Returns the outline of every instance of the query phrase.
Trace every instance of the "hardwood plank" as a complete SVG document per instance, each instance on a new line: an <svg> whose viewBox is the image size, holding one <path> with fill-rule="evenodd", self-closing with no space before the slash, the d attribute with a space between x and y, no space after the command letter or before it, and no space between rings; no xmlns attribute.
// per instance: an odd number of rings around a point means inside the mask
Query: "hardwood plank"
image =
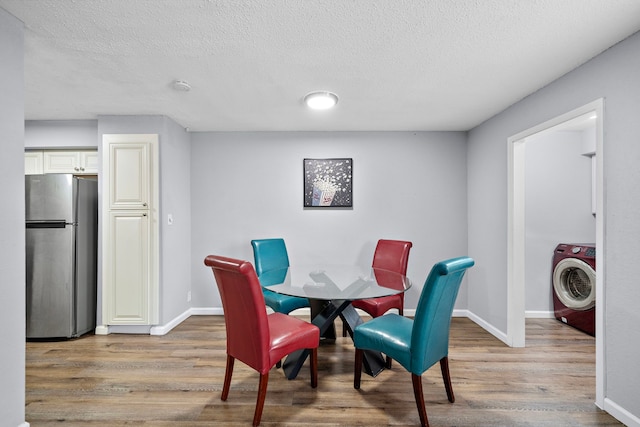
<svg viewBox="0 0 640 427"><path fill-rule="evenodd" d="M226 403L220 400L226 358L224 317L219 316L192 316L165 336L128 335L86 336L74 340L55 342L28 342L26 360L26 417L33 427L64 426L242 426L251 424L258 386L258 374L240 362L236 363L229 397ZM593 338L552 319L527 319L527 347L522 349L509 348L468 319L455 317L452 321L449 361L456 403L448 403L438 365L423 374L424 395L430 423L435 426L623 426L618 421L595 406L595 351ZM281 370L271 370L261 425L266 426L398 426L419 425L410 376L398 363L375 378L363 375L360 391L353 388L353 345L350 338L338 337L334 343L322 343L319 352L319 383L317 389L311 389L308 362L295 380L288 381Z"/></svg>

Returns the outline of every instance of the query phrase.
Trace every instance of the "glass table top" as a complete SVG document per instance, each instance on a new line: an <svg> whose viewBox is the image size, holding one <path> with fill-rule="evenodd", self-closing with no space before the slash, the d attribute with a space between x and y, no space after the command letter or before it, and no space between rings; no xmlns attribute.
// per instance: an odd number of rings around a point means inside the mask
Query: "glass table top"
<svg viewBox="0 0 640 427"><path fill-rule="evenodd" d="M411 281L404 275L390 271L368 267L348 266L293 266L286 269L266 271L259 278L262 285L271 291L287 295L314 299L333 300L352 300L381 297L402 293L411 288Z"/></svg>

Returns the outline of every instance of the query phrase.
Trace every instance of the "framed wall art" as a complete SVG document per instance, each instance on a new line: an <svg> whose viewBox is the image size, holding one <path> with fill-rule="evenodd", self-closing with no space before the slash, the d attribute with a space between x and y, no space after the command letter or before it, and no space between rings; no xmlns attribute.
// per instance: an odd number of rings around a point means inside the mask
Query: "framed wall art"
<svg viewBox="0 0 640 427"><path fill-rule="evenodd" d="M353 162L351 158L311 159L306 158L303 160L304 178L304 207L353 207L353 202L352 190Z"/></svg>

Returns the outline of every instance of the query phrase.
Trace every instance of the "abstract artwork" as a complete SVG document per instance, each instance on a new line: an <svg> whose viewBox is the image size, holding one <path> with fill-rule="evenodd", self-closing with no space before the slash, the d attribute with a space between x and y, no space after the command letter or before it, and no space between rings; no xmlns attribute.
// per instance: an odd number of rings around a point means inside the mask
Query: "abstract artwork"
<svg viewBox="0 0 640 427"><path fill-rule="evenodd" d="M351 158L333 158L331 159L304 159L303 163L304 173L304 207L353 207L352 187L353 162Z"/></svg>

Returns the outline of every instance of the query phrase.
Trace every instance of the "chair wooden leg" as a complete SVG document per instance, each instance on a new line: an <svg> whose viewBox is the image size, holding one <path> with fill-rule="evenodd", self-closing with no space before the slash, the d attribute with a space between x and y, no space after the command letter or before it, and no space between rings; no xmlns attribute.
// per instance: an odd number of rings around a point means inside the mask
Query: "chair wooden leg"
<svg viewBox="0 0 640 427"><path fill-rule="evenodd" d="M226 401L229 393L231 380L234 364L235 358L229 355L227 355L226 367L224 383L221 398L221 400Z"/></svg>
<svg viewBox="0 0 640 427"><path fill-rule="evenodd" d="M318 367L317 357L318 351L317 347L312 349L311 350L310 364L311 374L311 386L312 388L316 388L318 383L318 372L317 365Z"/></svg>
<svg viewBox="0 0 640 427"><path fill-rule="evenodd" d="M356 348L355 352L354 375L354 388L359 390L360 386L362 369L363 357L363 350Z"/></svg>
<svg viewBox="0 0 640 427"><path fill-rule="evenodd" d="M342 332L342 336L345 337L347 336L347 331L346 326L343 321Z"/></svg>
<svg viewBox="0 0 640 427"><path fill-rule="evenodd" d="M267 389L268 380L269 372L260 375L259 387L256 405L253 422L253 426L256 427L260 424L261 417L264 405Z"/></svg>
<svg viewBox="0 0 640 427"><path fill-rule="evenodd" d="M455 401L455 397L453 392L452 387L449 369L448 357L446 356L440 360L440 365L446 391L449 402L454 403Z"/></svg>
<svg viewBox="0 0 640 427"><path fill-rule="evenodd" d="M412 379L415 399L422 427L427 427L429 426L423 395L421 376L412 373Z"/></svg>

